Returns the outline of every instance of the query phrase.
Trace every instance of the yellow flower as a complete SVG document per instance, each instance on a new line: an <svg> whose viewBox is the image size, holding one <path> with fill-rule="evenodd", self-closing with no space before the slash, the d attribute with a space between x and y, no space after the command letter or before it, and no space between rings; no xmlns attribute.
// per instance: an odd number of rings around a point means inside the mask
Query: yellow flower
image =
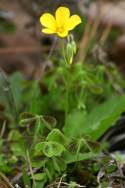
<svg viewBox="0 0 125 188"><path fill-rule="evenodd" d="M67 36L69 31L74 29L77 25L81 23L81 19L78 15L74 15L70 16L70 10L66 7L60 7L56 10L55 17L52 15L48 13L44 13L40 18L40 22L45 28L42 29L42 32L48 34L56 34L60 36L61 37L65 37Z"/></svg>

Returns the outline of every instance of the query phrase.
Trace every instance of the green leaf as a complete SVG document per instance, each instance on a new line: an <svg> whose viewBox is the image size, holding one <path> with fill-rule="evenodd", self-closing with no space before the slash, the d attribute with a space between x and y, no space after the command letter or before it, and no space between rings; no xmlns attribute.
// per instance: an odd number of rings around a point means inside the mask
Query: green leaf
<svg viewBox="0 0 125 188"><path fill-rule="evenodd" d="M37 144L36 143L35 150L35 155L42 154L44 148L45 142L41 142Z"/></svg>
<svg viewBox="0 0 125 188"><path fill-rule="evenodd" d="M125 95L121 95L123 96L118 96L111 98L102 104L99 105L95 108L88 114L84 111L74 111L68 115L67 125L64 128L64 134L67 136L71 137L76 138L79 136L87 135L96 140L102 136L106 131L109 128L113 126L118 119L120 117L121 113L125 111Z"/></svg>
<svg viewBox="0 0 125 188"><path fill-rule="evenodd" d="M67 164L72 163L79 161L86 160L96 157L98 155L95 153L91 152L83 153L85 154L79 153L80 154L72 153L67 151L65 152L64 153L63 158Z"/></svg>
<svg viewBox="0 0 125 188"><path fill-rule="evenodd" d="M104 134L108 128L112 127L118 119L123 111L125 111L125 95L121 96L118 96L111 99L110 99L104 103L97 107L93 110L92 110L90 114L87 115L86 120L84 123L84 125L83 130L84 134L88 134L90 136L94 139L96 140Z"/></svg>
<svg viewBox="0 0 125 188"><path fill-rule="evenodd" d="M35 160L33 160L32 163L32 167L37 168L43 168L41 167L45 166L45 160L37 159Z"/></svg>
<svg viewBox="0 0 125 188"><path fill-rule="evenodd" d="M25 154L26 148L24 144L22 143L12 143L11 146L11 150L14 154L16 156L24 156Z"/></svg>
<svg viewBox="0 0 125 188"><path fill-rule="evenodd" d="M36 173L38 174L34 174L34 179L38 181L41 181L47 179L46 173Z"/></svg>
<svg viewBox="0 0 125 188"><path fill-rule="evenodd" d="M64 146L56 142L52 141L47 141L49 142L42 142L37 144L35 148L37 154L38 153L42 151L44 154L45 155L48 157L59 156L61 155L64 150L65 152L65 150Z"/></svg>
<svg viewBox="0 0 125 188"><path fill-rule="evenodd" d="M6 173L11 173L11 169L8 163L8 161L4 154L0 154L0 171Z"/></svg>
<svg viewBox="0 0 125 188"><path fill-rule="evenodd" d="M46 178L45 180L41 181L36 181L34 186L31 188L45 188L45 184L47 180Z"/></svg>
<svg viewBox="0 0 125 188"><path fill-rule="evenodd" d="M49 141L54 141L63 145L67 145L69 141L68 142L68 138L66 138L64 134L58 129L54 129L48 134L47 139Z"/></svg>
<svg viewBox="0 0 125 188"><path fill-rule="evenodd" d="M54 142L50 141L52 142L46 142L46 144L44 146L43 152L47 157L60 156L61 155L64 150L65 152L65 150L64 146L58 143L53 141Z"/></svg>
<svg viewBox="0 0 125 188"><path fill-rule="evenodd" d="M22 137L22 136L18 130L11 130L8 136L8 139L11 141L18 141L23 138Z"/></svg>
<svg viewBox="0 0 125 188"><path fill-rule="evenodd" d="M53 157L53 166L56 171L60 173L61 171L65 171L66 169L66 165L65 160L61 159L62 158Z"/></svg>
<svg viewBox="0 0 125 188"><path fill-rule="evenodd" d="M67 119L67 123L65 127L64 128L64 134L69 137L74 138L78 138L81 134L82 132L83 134L84 125L85 127L84 123L86 116L86 112L82 110L75 110L69 114Z"/></svg>

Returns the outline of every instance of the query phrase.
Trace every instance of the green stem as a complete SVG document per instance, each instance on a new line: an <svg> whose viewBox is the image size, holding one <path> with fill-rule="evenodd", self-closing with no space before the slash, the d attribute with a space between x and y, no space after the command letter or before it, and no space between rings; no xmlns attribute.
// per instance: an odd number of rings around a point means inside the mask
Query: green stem
<svg viewBox="0 0 125 188"><path fill-rule="evenodd" d="M30 112L32 113L36 113L37 111L37 101L36 103L37 99L37 92L36 91L38 86L39 80L34 80L32 84L31 91L31 101L32 101L29 108L30 108Z"/></svg>
<svg viewBox="0 0 125 188"><path fill-rule="evenodd" d="M29 151L27 149L26 153L27 157L27 161L28 163L31 176L33 183L33 188L36 188L36 183L34 177L34 175L31 162L30 157Z"/></svg>
<svg viewBox="0 0 125 188"><path fill-rule="evenodd" d="M46 122L42 116L41 115L41 120L44 124L47 129L51 131L52 129L51 125L48 123L47 124L47 120Z"/></svg>
<svg viewBox="0 0 125 188"><path fill-rule="evenodd" d="M93 153L93 150L86 140L86 138L85 140L82 136L82 140L85 145L86 145L89 150L89 151Z"/></svg>
<svg viewBox="0 0 125 188"><path fill-rule="evenodd" d="M67 82L66 85L66 96L65 101L66 99L65 110L65 127L67 124L68 115L69 107L69 87Z"/></svg>
<svg viewBox="0 0 125 188"><path fill-rule="evenodd" d="M40 123L40 116L37 116L36 119L36 127L33 141L33 146L36 142L38 137L38 132L39 134L41 124Z"/></svg>
<svg viewBox="0 0 125 188"><path fill-rule="evenodd" d="M69 64L70 66L70 62L67 62L68 59L66 57L67 54L65 53L67 53L65 49L65 44L63 40L63 48L62 46L63 51L63 55L64 61L66 64L64 65L66 70L66 75L64 76L64 80L66 92L65 99L66 100L65 103L66 101L65 106L65 127L67 124L68 115L69 107L69 79L67 75L67 71L70 67ZM67 40L68 42L68 37Z"/></svg>

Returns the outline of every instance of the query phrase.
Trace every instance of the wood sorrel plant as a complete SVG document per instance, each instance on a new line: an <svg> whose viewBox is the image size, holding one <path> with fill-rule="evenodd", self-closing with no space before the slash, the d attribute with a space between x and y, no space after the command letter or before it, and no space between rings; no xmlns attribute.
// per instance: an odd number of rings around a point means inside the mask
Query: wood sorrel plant
<svg viewBox="0 0 125 188"><path fill-rule="evenodd" d="M70 12L68 8L64 7L60 7L56 10L55 17L48 13L44 13L40 18L41 23L45 28L41 31L47 34L55 34L62 38L67 37L67 43L63 50L63 63L56 67L53 76L50 75L48 80L44 80L47 82L49 90L48 98L43 98L44 96L41 99L42 104L38 103L44 110L44 108L50 111L50 107L58 111L64 111L64 116L62 115L65 120L58 122L52 117L48 116L33 114L31 118L26 118L21 117L21 124L27 122L31 125L33 119L35 126L35 131L31 129L32 134L35 132L32 145L28 149L28 160L30 164L30 170L31 168L39 169L34 173L31 171L33 182L33 187L36 188L43 187L57 178L67 171L68 166L71 164L76 168L77 162L95 157L100 150L100 145L96 142L104 133L118 118L125 107L125 96L119 96L119 100L116 101L117 97L106 100L104 103L100 104L94 108L94 104L90 102L92 97L101 93L103 88L97 86L97 83L100 83L100 76L103 85L104 70L106 69L100 67L98 68L97 75L93 73L91 78L91 72L84 66L81 63L73 64L73 58L76 52L76 44L72 35L69 35L69 31L75 28L75 26L81 23L81 18L77 15L70 16ZM53 105L50 101L50 105L46 103L52 99L56 103ZM61 84L57 84L57 80L59 80ZM88 108L89 103L93 105ZM46 114L47 110L43 112ZM43 104L45 99L45 105Z"/></svg>
<svg viewBox="0 0 125 188"><path fill-rule="evenodd" d="M54 74L45 78L45 82L48 87L48 94L39 98L38 103L36 97L35 100L36 106L42 108L40 114L43 109L44 115L30 114L21 117L21 127L28 123L29 128L34 123L34 129L28 129L29 133L34 135L33 141L30 147L27 148L28 152L28 162L32 164L29 166L38 170L33 173L31 171L33 182L33 188L46 187L44 186L58 177L65 173L68 167L71 163L76 167L77 162L91 158L96 156L100 150L100 146L96 141L116 120L124 109L125 107L125 97L121 96L117 101L117 97L107 100L104 104L100 104L94 108L94 102L98 94L102 93L103 88L98 85L103 84L104 71L105 71L104 67L98 67L96 74L81 64L82 63L73 64L73 58L76 52L76 45L72 35L69 35L69 31L75 28L75 26L81 23L81 18L77 15L70 16L70 12L68 8L64 7L60 7L56 10L55 17L48 13L44 13L40 18L41 23L45 28L41 31L47 34L55 34L62 38L67 37L67 43L65 47L63 47L63 63L56 67ZM45 114L51 114L52 107L57 112L64 111L64 115L62 112L62 119L57 121L52 116L45 116ZM24 179L28 178L25 173ZM101 78L101 84L100 83L100 76ZM34 108L32 104L32 109Z"/></svg>

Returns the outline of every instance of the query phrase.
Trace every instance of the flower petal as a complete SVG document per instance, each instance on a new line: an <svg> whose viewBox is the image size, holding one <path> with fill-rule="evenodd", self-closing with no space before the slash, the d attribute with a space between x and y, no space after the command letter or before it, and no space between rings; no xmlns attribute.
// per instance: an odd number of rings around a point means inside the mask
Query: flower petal
<svg viewBox="0 0 125 188"><path fill-rule="evenodd" d="M56 11L55 15L56 19L56 20L58 27L64 26L64 25L68 20L70 16L70 10L66 7L59 7Z"/></svg>
<svg viewBox="0 0 125 188"><path fill-rule="evenodd" d="M57 29L56 28L56 22L54 17L52 17L54 16L48 13L44 13L40 18L40 23L44 26L53 30Z"/></svg>
<svg viewBox="0 0 125 188"><path fill-rule="evenodd" d="M58 36L62 37L63 38L67 36L68 34L68 30L67 30L63 32L57 32Z"/></svg>
<svg viewBox="0 0 125 188"><path fill-rule="evenodd" d="M74 29L77 25L81 23L81 19L78 15L74 15L70 17L67 23L67 29L70 30Z"/></svg>
<svg viewBox="0 0 125 188"><path fill-rule="evenodd" d="M43 30L42 28L42 32L48 34L54 34L56 32L48 28L44 28Z"/></svg>

